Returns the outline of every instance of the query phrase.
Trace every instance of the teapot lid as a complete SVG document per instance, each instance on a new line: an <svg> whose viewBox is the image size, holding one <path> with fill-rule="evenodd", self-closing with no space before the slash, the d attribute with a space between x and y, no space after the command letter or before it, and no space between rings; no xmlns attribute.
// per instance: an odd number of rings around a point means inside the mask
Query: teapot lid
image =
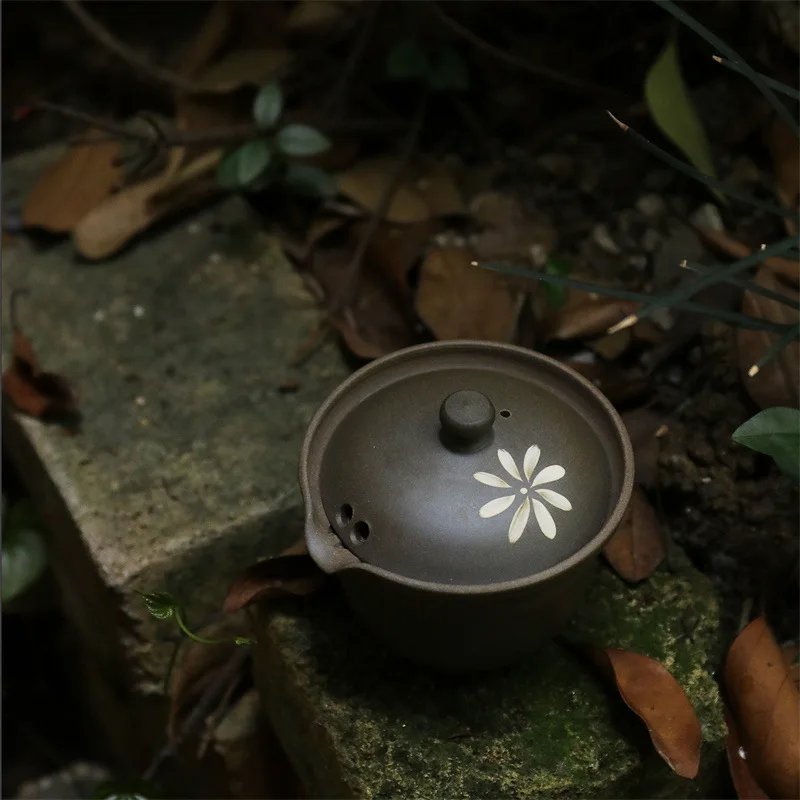
<svg viewBox="0 0 800 800"><path fill-rule="evenodd" d="M413 346L372 362L355 373L336 390L317 413L307 433L301 464L301 482L305 498L320 519L326 518L341 541L360 561L413 580L457 585L487 585L526 578L557 565L592 544L612 516L627 506L632 488L633 454L625 427L611 404L590 382L557 361L524 348L487 342L457 341Z"/></svg>

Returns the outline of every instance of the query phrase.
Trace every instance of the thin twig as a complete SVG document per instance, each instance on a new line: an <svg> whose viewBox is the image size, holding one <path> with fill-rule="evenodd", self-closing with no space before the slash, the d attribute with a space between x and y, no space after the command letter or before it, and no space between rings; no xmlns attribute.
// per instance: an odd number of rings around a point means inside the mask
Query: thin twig
<svg viewBox="0 0 800 800"><path fill-rule="evenodd" d="M187 80L171 71L153 64L134 49L119 40L103 25L87 12L77 0L63 0L66 7L79 22L100 44L126 62L140 73L158 82L167 84L180 91L196 94L207 90L203 86L194 82Z"/></svg>
<svg viewBox="0 0 800 800"><path fill-rule="evenodd" d="M721 282L736 286L748 292L762 296L797 310L800 310L800 303L792 299L788 296L761 286L751 281L735 277L723 276L720 281ZM717 273L716 269L684 260L681 264L682 267L702 275Z"/></svg>
<svg viewBox="0 0 800 800"><path fill-rule="evenodd" d="M622 94L606 87L598 86L559 72L544 66L532 64L525 60L509 53L483 39L447 14L435 1L432 6L439 19L453 31L474 45L502 62L543 78L565 85L580 91L622 99Z"/></svg>
<svg viewBox="0 0 800 800"><path fill-rule="evenodd" d="M632 128L615 117L611 112L607 111L608 116L619 126L622 131L633 138L644 149L652 153L664 162L680 172L728 195L744 201L758 208L792 220L797 217L797 211L786 207L781 207L765 202L730 184L705 174L666 152L648 140Z"/></svg>
<svg viewBox="0 0 800 800"><path fill-rule="evenodd" d="M405 172L421 130L428 99L428 89L426 88L419 103L418 108L403 145L394 173L386 187L379 203L373 212L366 229L347 267L341 288L331 303L330 315L335 316L348 306L353 299L361 266L370 243L381 221L388 211L392 201L403 180Z"/></svg>
<svg viewBox="0 0 800 800"><path fill-rule="evenodd" d="M655 305L653 296L646 294L562 276L502 263L482 262L472 262L476 266L509 275L532 278L548 283L574 288L579 290L630 301ZM763 330L778 333L784 333L788 326L761 318L724 310L683 299L665 305L705 315L739 327L757 330ZM615 326L610 332L621 327Z"/></svg>
<svg viewBox="0 0 800 800"><path fill-rule="evenodd" d="M183 722L177 734L172 740L167 742L156 755L141 777L144 782L151 782L155 777L158 771L166 761L176 756L181 744L199 728L229 684L243 668L251 654L249 648L239 646L230 659L216 677L214 681L209 684L192 711Z"/></svg>

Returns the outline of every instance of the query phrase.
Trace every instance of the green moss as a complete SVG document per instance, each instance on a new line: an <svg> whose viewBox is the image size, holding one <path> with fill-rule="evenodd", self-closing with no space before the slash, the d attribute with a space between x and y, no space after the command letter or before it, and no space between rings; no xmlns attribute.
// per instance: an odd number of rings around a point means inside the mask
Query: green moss
<svg viewBox="0 0 800 800"><path fill-rule="evenodd" d="M488 675L443 677L395 658L360 630L338 592L274 609L262 621L261 642L282 664L281 673L289 685L273 689L276 702L291 699L305 708L283 714L279 729L312 718L325 732L325 744L312 758L333 764L357 798L601 797L686 797L709 791L721 753L723 728L716 686L708 670L718 654L718 607L709 583L679 555L672 572L662 572L638 587L629 588L606 568L600 569L586 602L567 632L570 640L634 649L659 659L676 676L697 708L703 727L705 752L701 774L695 782L678 779L655 753L643 725L585 663L563 646L549 644L534 662ZM306 774L311 794L329 796L332 790ZM285 741L308 741L308 731L282 731Z"/></svg>

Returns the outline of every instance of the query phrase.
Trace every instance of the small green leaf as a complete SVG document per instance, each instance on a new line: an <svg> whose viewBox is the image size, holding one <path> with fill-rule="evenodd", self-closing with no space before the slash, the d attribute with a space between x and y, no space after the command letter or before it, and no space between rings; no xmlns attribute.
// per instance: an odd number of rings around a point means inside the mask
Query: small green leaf
<svg viewBox="0 0 800 800"><path fill-rule="evenodd" d="M751 449L771 456L782 471L796 480L800 479L800 409L784 407L773 407L761 411L741 425L732 435L734 441Z"/></svg>
<svg viewBox="0 0 800 800"><path fill-rule="evenodd" d="M149 613L155 618L161 620L169 619L173 614L177 606L176 600L169 593L157 591L156 592L144 593L139 592L146 606Z"/></svg>
<svg viewBox="0 0 800 800"><path fill-rule="evenodd" d="M276 142L278 147L285 155L302 157L316 155L330 148L331 142L326 136L316 129L310 126L301 124L292 124L284 127L277 133Z"/></svg>
<svg viewBox="0 0 800 800"><path fill-rule="evenodd" d="M153 785L140 780L126 781L111 780L101 783L96 789L93 795L93 800L145 800L149 797L157 796Z"/></svg>
<svg viewBox="0 0 800 800"><path fill-rule="evenodd" d="M694 167L706 175L716 178L716 173L707 136L682 76L678 55L677 30L673 30L669 40L661 53L648 72L645 81L644 91L646 103L653 119L665 135L683 152ZM727 204L726 196L717 190L712 190L720 202Z"/></svg>
<svg viewBox="0 0 800 800"><path fill-rule="evenodd" d="M275 81L267 84L260 89L255 98L253 106L253 115L256 122L261 126L270 127L276 123L280 116L283 109L283 100L282 91L279 83Z"/></svg>
<svg viewBox="0 0 800 800"><path fill-rule="evenodd" d="M559 285L551 283L544 284L545 297L547 304L553 308L559 308L563 307L566 301L567 289L566 285ZM569 275L572 270L572 265L563 260L555 258L550 258L545 266L544 272L553 275L561 275L565 276Z"/></svg>
<svg viewBox="0 0 800 800"><path fill-rule="evenodd" d="M409 38L398 42L393 46L388 55L386 65L387 74L391 79L402 80L420 78L426 75L430 69L430 64L429 60L416 39Z"/></svg>
<svg viewBox="0 0 800 800"><path fill-rule="evenodd" d="M263 139L259 139L244 144L226 156L219 165L217 169L217 179L221 186L228 188L238 188L252 183L264 173L272 159L272 148L270 142Z"/></svg>
<svg viewBox="0 0 800 800"><path fill-rule="evenodd" d="M234 644L242 646L253 645L257 644L256 640L244 637L236 637L234 640Z"/></svg>
<svg viewBox="0 0 800 800"><path fill-rule="evenodd" d="M301 164L289 164L283 181L295 192L320 197L331 197L337 193L337 187L334 178L327 172L314 166Z"/></svg>
<svg viewBox="0 0 800 800"><path fill-rule="evenodd" d="M438 91L463 91L469 88L469 74L466 65L456 50L449 46L444 46L440 50L431 68L426 75L427 80L431 88Z"/></svg>
<svg viewBox="0 0 800 800"><path fill-rule="evenodd" d="M39 578L47 565L47 552L43 536L37 529L29 527L13 527L9 524L4 529L2 544L2 582L0 594L3 602L9 601L21 594ZM14 507L9 513L9 519L14 514Z"/></svg>

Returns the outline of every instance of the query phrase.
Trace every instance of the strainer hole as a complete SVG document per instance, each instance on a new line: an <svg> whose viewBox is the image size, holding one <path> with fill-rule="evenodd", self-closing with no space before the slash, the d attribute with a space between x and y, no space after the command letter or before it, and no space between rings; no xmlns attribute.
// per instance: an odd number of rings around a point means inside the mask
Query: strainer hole
<svg viewBox="0 0 800 800"><path fill-rule="evenodd" d="M366 541L370 534L370 525L366 522L361 520L354 523L351 535L351 541L355 544L360 544Z"/></svg>
<svg viewBox="0 0 800 800"><path fill-rule="evenodd" d="M501 417L506 418L510 418L511 414L510 410L506 409L504 409L499 412Z"/></svg>
<svg viewBox="0 0 800 800"><path fill-rule="evenodd" d="M337 515L337 520L340 526L347 526L352 521L353 515L353 507L349 504L346 503L341 506Z"/></svg>

